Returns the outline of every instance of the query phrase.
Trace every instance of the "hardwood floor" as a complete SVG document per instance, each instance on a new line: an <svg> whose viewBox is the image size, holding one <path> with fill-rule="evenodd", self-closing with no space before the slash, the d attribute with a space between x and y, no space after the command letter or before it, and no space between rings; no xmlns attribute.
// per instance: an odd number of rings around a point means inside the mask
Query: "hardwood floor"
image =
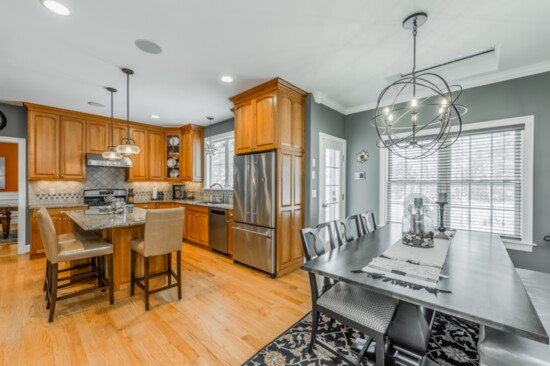
<svg viewBox="0 0 550 366"><path fill-rule="evenodd" d="M45 259L29 260L27 256L8 255L0 256L0 365L82 365L176 364L203 365L240 365L266 344L296 322L311 309L309 286L306 273L300 270L276 280L240 265L234 265L230 259L184 243L182 257L183 285L183 299L178 302L175 288L151 296L151 311L145 313L143 293L137 288L135 297L130 297L128 288L115 293L115 304L110 307L107 295L98 293L58 302L55 321L48 324L42 289Z"/></svg>

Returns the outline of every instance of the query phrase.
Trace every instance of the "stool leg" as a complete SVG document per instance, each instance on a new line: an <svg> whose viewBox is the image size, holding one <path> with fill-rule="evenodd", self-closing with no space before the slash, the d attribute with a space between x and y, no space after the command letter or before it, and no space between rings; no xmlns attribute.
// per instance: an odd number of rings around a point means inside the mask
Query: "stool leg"
<svg viewBox="0 0 550 366"><path fill-rule="evenodd" d="M172 253L168 253L170 254L167 254L168 260L168 285L171 285L172 281Z"/></svg>
<svg viewBox="0 0 550 366"><path fill-rule="evenodd" d="M47 292L47 283L49 268L49 262L50 261L46 260L46 267L44 283L43 287L43 291ZM46 298L47 300L47 297Z"/></svg>
<svg viewBox="0 0 550 366"><path fill-rule="evenodd" d="M177 253L176 258L177 256L177 274L178 294L178 299L181 300L182 298L182 290L181 271L181 251L180 249Z"/></svg>
<svg viewBox="0 0 550 366"><path fill-rule="evenodd" d="M384 366L385 364L385 348L384 335L380 334L379 334L375 337L376 343L376 351L375 349L376 357L376 366Z"/></svg>
<svg viewBox="0 0 550 366"><path fill-rule="evenodd" d="M49 322L53 322L56 305L57 297L58 275L58 263L56 263L51 265L51 272L50 276L51 281L50 290L50 296L51 304L49 316Z"/></svg>
<svg viewBox="0 0 550 366"><path fill-rule="evenodd" d="M51 262L47 261L48 271L47 270L48 273L46 295L46 299L47 303L46 305L46 309L50 309L51 305L51 296L52 276L52 266Z"/></svg>
<svg viewBox="0 0 550 366"><path fill-rule="evenodd" d="M110 254L108 259L109 263L108 267L109 267L108 271L109 291L109 300L111 305L114 304L114 279L113 272L114 274L113 263L113 254Z"/></svg>
<svg viewBox="0 0 550 366"><path fill-rule="evenodd" d="M103 276L103 257L98 257L96 258L97 264L97 275L98 287L100 287L102 286Z"/></svg>
<svg viewBox="0 0 550 366"><path fill-rule="evenodd" d="M131 282L130 295L133 296L134 296L135 292L135 274L136 260L136 256L135 251L131 250Z"/></svg>
<svg viewBox="0 0 550 366"><path fill-rule="evenodd" d="M149 257L145 257L144 260L144 277L145 297L145 310L148 311L149 309Z"/></svg>

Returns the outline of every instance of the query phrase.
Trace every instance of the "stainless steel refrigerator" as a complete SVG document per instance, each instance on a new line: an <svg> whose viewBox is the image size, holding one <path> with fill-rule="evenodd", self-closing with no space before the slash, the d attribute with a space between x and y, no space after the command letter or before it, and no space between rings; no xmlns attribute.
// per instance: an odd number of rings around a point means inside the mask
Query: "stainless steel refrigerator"
<svg viewBox="0 0 550 366"><path fill-rule="evenodd" d="M234 156L234 165L233 197L234 213L234 245L233 260L268 273L274 278L276 271L276 247L275 232L276 220L275 213L276 185L275 181L276 157L275 151L269 152Z"/></svg>

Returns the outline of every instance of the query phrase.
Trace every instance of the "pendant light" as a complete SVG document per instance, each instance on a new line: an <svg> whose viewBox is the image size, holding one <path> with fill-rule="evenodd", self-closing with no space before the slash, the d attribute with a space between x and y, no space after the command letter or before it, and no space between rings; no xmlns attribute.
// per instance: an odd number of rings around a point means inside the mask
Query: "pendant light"
<svg viewBox="0 0 550 366"><path fill-rule="evenodd" d="M209 142L206 144L205 149L205 154L208 156L212 156L216 154L217 150L217 148L212 144L211 135L209 138ZM206 116L206 117L209 121L209 128L211 125L212 121L214 118L210 116Z"/></svg>
<svg viewBox="0 0 550 366"><path fill-rule="evenodd" d="M114 144L114 129L113 106L113 99L114 93L118 91L110 86L105 88L110 92L111 96L111 142L107 149L102 153L102 157L107 160L118 160L122 159L122 155L116 150L116 146Z"/></svg>
<svg viewBox="0 0 550 366"><path fill-rule="evenodd" d="M136 155L140 153L140 148L135 144L135 140L130 138L129 115L129 106L130 102L129 91L129 81L130 75L134 74L133 70L127 68L123 68L122 72L126 74L127 78L127 119L126 126L127 130L126 133L126 137L122 139L120 144L116 147L116 151L124 156L128 157Z"/></svg>
<svg viewBox="0 0 550 366"><path fill-rule="evenodd" d="M412 30L413 40L413 65L411 74L401 75L400 79L385 87L378 98L374 117L370 122L376 129L379 139L377 143L379 147L388 149L391 153L406 159L416 159L430 156L439 150L451 146L460 136L462 129L462 121L461 117L468 110L457 102L463 88L459 85L451 85L442 77L434 72L416 71L416 43L417 29L425 23L428 17L426 13L415 13L406 18L403 22L403 29ZM401 102L405 96L413 96L408 102Z"/></svg>

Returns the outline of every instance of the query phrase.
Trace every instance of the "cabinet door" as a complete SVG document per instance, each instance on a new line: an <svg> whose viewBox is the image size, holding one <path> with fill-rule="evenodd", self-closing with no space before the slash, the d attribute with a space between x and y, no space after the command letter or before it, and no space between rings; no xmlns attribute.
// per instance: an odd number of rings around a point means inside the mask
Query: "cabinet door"
<svg viewBox="0 0 550 366"><path fill-rule="evenodd" d="M196 242L197 240L196 216L196 214L192 212L186 211L184 216L185 228L185 238L190 241Z"/></svg>
<svg viewBox="0 0 550 366"><path fill-rule="evenodd" d="M99 121L87 120L86 125L86 152L89 153L100 154L105 151L107 147L111 145L110 132L110 124L106 122ZM117 145L117 142L114 142L115 146Z"/></svg>
<svg viewBox="0 0 550 366"><path fill-rule="evenodd" d="M73 180L85 179L86 175L85 155L86 141L86 120L62 116L60 122L60 176L62 179Z"/></svg>
<svg viewBox="0 0 550 366"><path fill-rule="evenodd" d="M162 132L150 131L148 133L147 158L148 180L160 181L164 180L164 166L165 162L164 153L164 135Z"/></svg>
<svg viewBox="0 0 550 366"><path fill-rule="evenodd" d="M238 154L246 153L250 152L253 146L253 140L254 122L252 101L249 101L236 105L234 111L235 117L234 121L235 145L235 153Z"/></svg>
<svg viewBox="0 0 550 366"><path fill-rule="evenodd" d="M208 237L208 214L204 214L200 213L201 214L196 214L197 237L197 242L206 246L210 245L209 244Z"/></svg>
<svg viewBox="0 0 550 366"><path fill-rule="evenodd" d="M300 151L304 151L305 147L305 142L304 138L305 134L305 104L301 101L296 100L292 100L291 121L292 121L291 126L292 133L291 134L291 142L292 148L296 149Z"/></svg>
<svg viewBox="0 0 550 366"><path fill-rule="evenodd" d="M147 131L143 129L131 128L130 133L131 139L135 140L135 143L141 150L139 154L132 157L133 163L133 167L129 169L129 180L138 181L144 181L148 179L147 170L147 156L148 152L147 145Z"/></svg>
<svg viewBox="0 0 550 366"><path fill-rule="evenodd" d="M116 125L116 123L113 129L113 136L114 134L113 142L115 146L121 144L123 138L125 138L127 130L125 126L121 125Z"/></svg>
<svg viewBox="0 0 550 366"><path fill-rule="evenodd" d="M279 131L279 137L278 139L279 147L284 148L292 148L292 102L291 97L284 93L280 93L278 101L279 107L278 125Z"/></svg>
<svg viewBox="0 0 550 366"><path fill-rule="evenodd" d="M182 175L182 179L185 181L192 181L193 169L192 142L193 142L192 137L192 132L190 128L184 130L182 137L182 153L183 157L181 159L181 167L180 171Z"/></svg>
<svg viewBox="0 0 550 366"><path fill-rule="evenodd" d="M276 149L276 138L277 116L277 93L268 93L255 99L255 143L253 148L257 151Z"/></svg>
<svg viewBox="0 0 550 366"><path fill-rule="evenodd" d="M192 181L197 182L201 182L203 179L203 171L204 139L204 133L202 128L192 129Z"/></svg>
<svg viewBox="0 0 550 366"><path fill-rule="evenodd" d="M28 141L29 145L28 150L29 154L28 159L28 180L47 179L58 179L60 174L59 171L59 116L57 115L38 112L29 112L28 135Z"/></svg>

